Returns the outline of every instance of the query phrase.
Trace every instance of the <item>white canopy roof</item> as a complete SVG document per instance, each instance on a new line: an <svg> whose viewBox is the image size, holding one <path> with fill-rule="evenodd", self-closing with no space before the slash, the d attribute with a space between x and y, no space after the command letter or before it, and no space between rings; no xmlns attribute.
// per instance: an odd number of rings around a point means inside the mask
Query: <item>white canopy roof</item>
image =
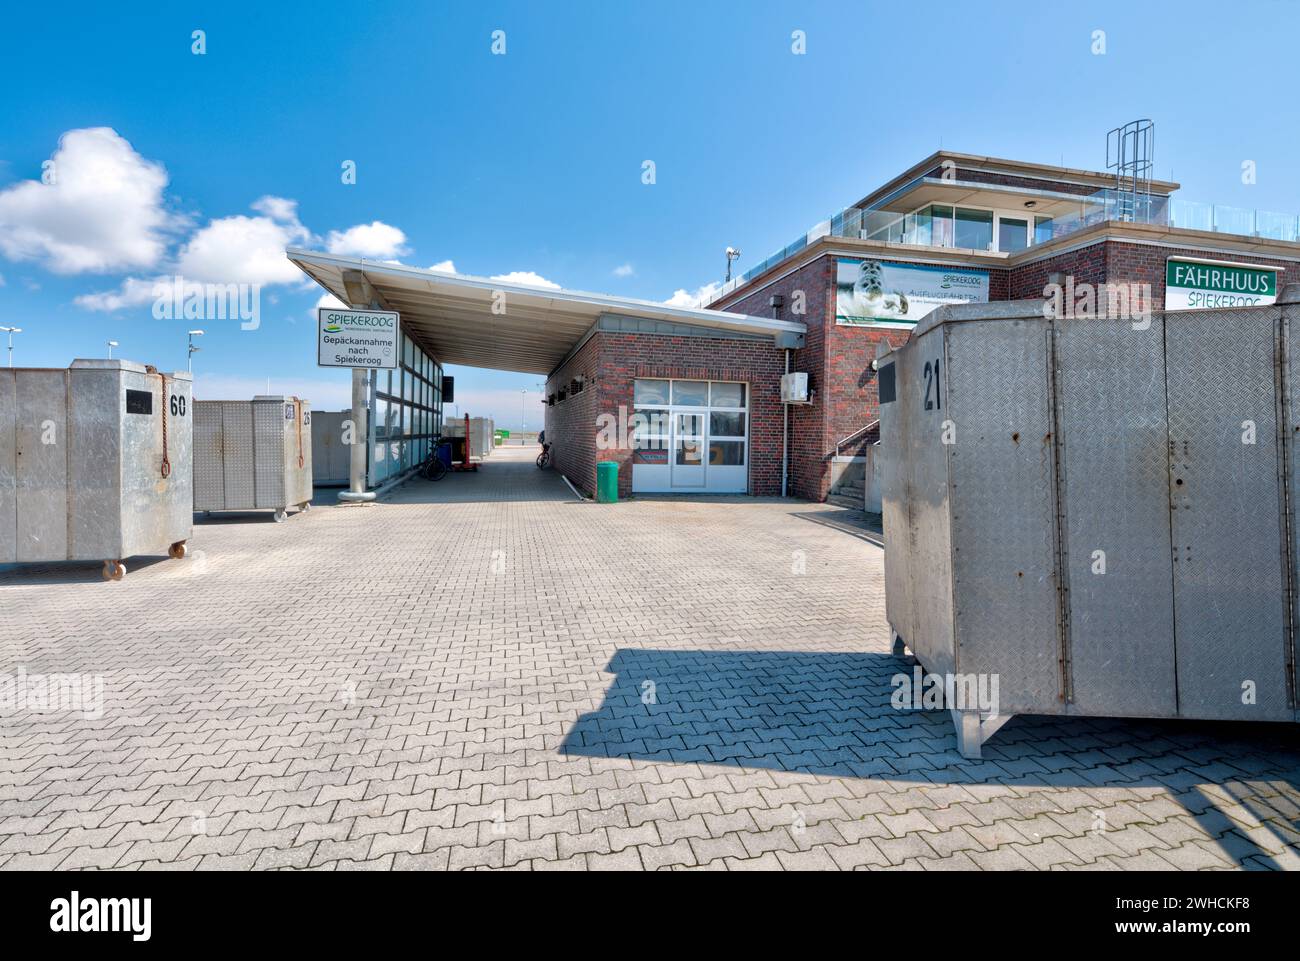
<svg viewBox="0 0 1300 961"><path fill-rule="evenodd" d="M352 307L377 307L400 312L406 332L440 362L541 374L550 374L603 314L641 318L740 333L770 335L806 333L803 323L581 292L528 286L291 248L285 255L339 300Z"/></svg>

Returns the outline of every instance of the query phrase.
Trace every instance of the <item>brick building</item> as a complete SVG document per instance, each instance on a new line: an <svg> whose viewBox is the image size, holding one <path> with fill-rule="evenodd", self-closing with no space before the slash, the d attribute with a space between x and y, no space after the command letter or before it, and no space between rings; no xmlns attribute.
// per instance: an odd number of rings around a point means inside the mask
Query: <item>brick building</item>
<svg viewBox="0 0 1300 961"><path fill-rule="evenodd" d="M1174 196L1177 183L1154 181L1140 198L1116 189L1116 175L940 151L932 155L725 286L707 306L741 313L803 320L808 328L804 347L794 353L794 370L808 372L812 404L795 409L791 425L791 494L815 500L824 500L847 465L862 461L877 415L876 384L871 365L880 339L901 344L918 318L942 302L1040 298L1053 281L1069 292L1090 290L1098 297L1106 284L1133 289L1151 310L1166 307L1166 275L1185 281L1171 307L1220 306L1213 298L1236 297L1235 303L1268 302L1285 283L1300 281L1300 225L1296 217L1183 202ZM1215 274L1200 284L1186 284L1188 275Z"/></svg>
<svg viewBox="0 0 1300 961"><path fill-rule="evenodd" d="M401 313L403 335L433 361L546 374L545 428L559 469L582 491L594 491L597 462L618 462L620 493L742 493L823 499L862 478L877 418L877 386L871 364L881 339L900 344L918 320L940 304L1043 297L1052 284L1070 304L1182 309L1270 302L1285 283L1300 282L1300 222L1296 217L1187 202L1175 196L1178 184L1151 180L1139 191L1121 191L1113 174L939 151L801 236L766 261L725 283L709 303L693 309L578 292L546 290L303 251L289 256L328 290L353 306L388 307ZM404 470L418 462L419 438L408 455L405 421L369 430ZM781 402L782 375L806 374L808 394L789 404ZM391 408L375 400L376 418Z"/></svg>

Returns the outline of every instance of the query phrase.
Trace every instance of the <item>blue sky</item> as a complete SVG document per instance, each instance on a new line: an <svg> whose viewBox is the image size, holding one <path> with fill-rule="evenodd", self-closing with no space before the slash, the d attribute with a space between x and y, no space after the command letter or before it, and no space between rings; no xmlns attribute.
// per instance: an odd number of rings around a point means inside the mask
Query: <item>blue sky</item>
<svg viewBox="0 0 1300 961"><path fill-rule="evenodd" d="M314 366L312 310L319 297L265 253L278 236L343 250L374 249L421 268L451 260L459 272L481 275L531 272L563 286L657 300L719 280L728 243L743 248L742 269L939 147L1096 169L1105 166L1105 131L1138 116L1157 121L1156 174L1182 182L1184 198L1289 212L1300 211L1294 53L1300 5L1289 0L1211 4L925 4L708 2L336 3L159 3L157 13L114 4L11 5L0 43L6 78L0 138L0 324L18 324L17 363L61 367L77 356L102 356L107 338L122 342L117 355L175 368L184 367L186 321L158 321L128 286L176 271L227 271L264 281L260 329L209 321L196 362L199 395L247 396L266 387L300 392L325 409L346 396L347 375ZM538 376L457 369L459 394L471 411L517 426L520 388L536 389ZM56 182L62 199L31 190L63 139L72 183ZM95 189L94 172L106 163L116 176L111 188ZM506 56L491 54L492 30L506 31ZM357 162L357 184L340 183L345 159ZM793 30L807 34L807 54L791 53ZM195 29L206 31L206 54L190 52ZM656 184L640 182L645 159L656 162ZM1241 183L1245 160L1256 162L1257 183ZM1095 30L1105 31L1105 55L1092 53Z"/></svg>

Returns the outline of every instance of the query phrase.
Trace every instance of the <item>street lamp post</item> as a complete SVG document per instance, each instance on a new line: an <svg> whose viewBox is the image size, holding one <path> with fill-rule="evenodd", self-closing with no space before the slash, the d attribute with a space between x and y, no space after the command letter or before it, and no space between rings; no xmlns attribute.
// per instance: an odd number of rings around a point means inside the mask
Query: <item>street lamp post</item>
<svg viewBox="0 0 1300 961"><path fill-rule="evenodd" d="M204 336L204 331L200 329L198 330L192 330L188 331L189 338L188 343L188 361L189 371L192 375L192 355L202 349L194 345L193 339L197 336Z"/></svg>
<svg viewBox="0 0 1300 961"><path fill-rule="evenodd" d="M119 346L119 342L112 340L107 340L108 352L108 359L112 360L112 352L114 348Z"/></svg>
<svg viewBox="0 0 1300 961"><path fill-rule="evenodd" d="M521 388L521 434L526 432L526 413L525 409L527 389L525 388Z"/></svg>
<svg viewBox="0 0 1300 961"><path fill-rule="evenodd" d="M8 367L13 368L13 335L22 332L22 328L14 326L0 326L0 331L8 333Z"/></svg>

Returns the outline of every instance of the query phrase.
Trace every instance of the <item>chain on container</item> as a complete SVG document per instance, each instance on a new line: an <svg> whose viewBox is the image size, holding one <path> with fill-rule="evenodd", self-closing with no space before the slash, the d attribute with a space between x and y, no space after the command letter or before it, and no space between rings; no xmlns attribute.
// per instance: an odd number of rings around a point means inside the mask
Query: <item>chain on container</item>
<svg viewBox="0 0 1300 961"><path fill-rule="evenodd" d="M161 377L161 400L162 422L163 456L161 466L161 476L165 479L169 477L171 472L171 466L169 458L167 376L151 365L146 365L146 373L157 374Z"/></svg>
<svg viewBox="0 0 1300 961"><path fill-rule="evenodd" d="M303 444L303 420L302 401L295 396L294 400L297 423L298 463L299 470L303 468L305 463Z"/></svg>

